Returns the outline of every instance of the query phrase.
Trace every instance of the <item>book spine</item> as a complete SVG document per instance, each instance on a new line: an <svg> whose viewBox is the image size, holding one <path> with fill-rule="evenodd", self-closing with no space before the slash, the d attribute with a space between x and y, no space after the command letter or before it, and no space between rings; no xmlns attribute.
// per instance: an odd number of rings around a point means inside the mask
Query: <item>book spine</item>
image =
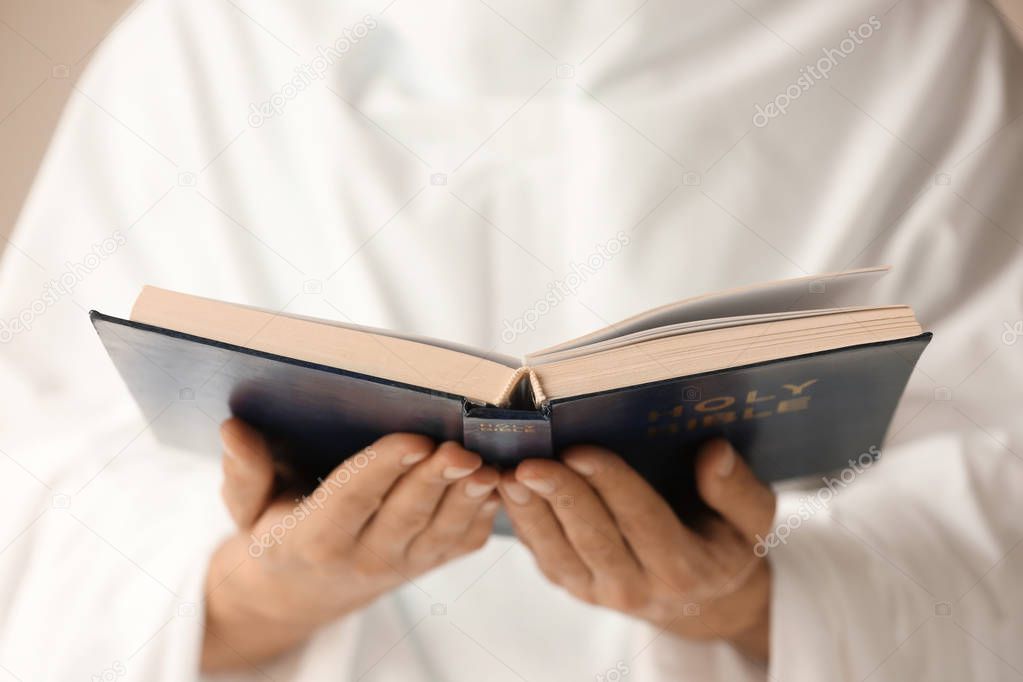
<svg viewBox="0 0 1023 682"><path fill-rule="evenodd" d="M498 397L494 404L504 408L509 408L516 405L516 394L530 394L530 404L541 405L547 402L547 398L544 392L537 374L531 367L523 366L516 370Z"/></svg>
<svg viewBox="0 0 1023 682"><path fill-rule="evenodd" d="M501 408L473 406L467 403L463 417L463 442L466 448L481 455L486 463L501 468L510 468L527 458L553 458L550 419L543 413L536 410L520 410Z"/></svg>

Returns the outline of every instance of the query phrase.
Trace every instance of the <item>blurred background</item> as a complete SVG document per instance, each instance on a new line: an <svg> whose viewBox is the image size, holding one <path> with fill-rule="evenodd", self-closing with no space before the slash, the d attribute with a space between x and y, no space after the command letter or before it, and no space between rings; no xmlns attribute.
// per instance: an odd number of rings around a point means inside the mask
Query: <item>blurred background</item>
<svg viewBox="0 0 1023 682"><path fill-rule="evenodd" d="M144 0L73 0L0 0L0 179L0 252L13 228L40 162L59 119L62 108L94 51L104 38L121 20ZM990 0L1019 40L1023 43L1023 0ZM954 0L933 0L938 3Z"/></svg>

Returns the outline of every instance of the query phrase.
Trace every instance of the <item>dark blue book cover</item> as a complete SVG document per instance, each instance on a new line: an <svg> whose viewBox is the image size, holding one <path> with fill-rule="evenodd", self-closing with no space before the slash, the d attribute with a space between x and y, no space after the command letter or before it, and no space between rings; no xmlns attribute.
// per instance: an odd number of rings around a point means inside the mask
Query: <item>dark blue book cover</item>
<svg viewBox="0 0 1023 682"><path fill-rule="evenodd" d="M553 457L570 445L588 443L613 449L651 482L683 517L698 509L692 478L692 458L700 443L719 435L729 439L763 480L774 481L840 469L864 453L876 455L915 363L931 338L929 333L905 339L860 345L535 404L525 382L508 407L481 405L459 396L245 348L92 312L91 317L100 339L158 438L173 446L215 454L219 452L218 425L233 414L263 431L271 441L282 474L308 490L339 463L384 434L402 431L462 442L489 462L503 468L532 457Z"/></svg>

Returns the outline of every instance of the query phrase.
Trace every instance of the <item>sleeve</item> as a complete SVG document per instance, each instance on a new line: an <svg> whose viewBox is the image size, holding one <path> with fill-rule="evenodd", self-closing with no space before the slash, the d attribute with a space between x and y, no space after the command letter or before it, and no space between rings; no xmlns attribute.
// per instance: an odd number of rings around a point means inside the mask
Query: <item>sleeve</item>
<svg viewBox="0 0 1023 682"><path fill-rule="evenodd" d="M196 677L202 636L204 577L209 554L231 526L219 503L217 461L168 450L154 442L97 339L86 314L91 306L126 312L143 281L167 273L159 255L173 250L170 219L164 211L180 191L179 170L161 151L175 148L181 162L184 148L175 144L173 131L154 129L145 107L160 106L162 93L180 83L167 50L175 39L162 1L141 5L115 30L75 89L14 232L0 244L0 377L0 494L5 518L0 527L0 679L93 679L184 680ZM225 254L213 248L186 261L201 274ZM164 80L135 88L147 74ZM170 127L183 121L166 115Z"/></svg>
<svg viewBox="0 0 1023 682"><path fill-rule="evenodd" d="M844 488L842 481L808 496L784 498L773 535L780 540L769 553L774 578L771 627L771 675L778 679L987 679L1004 679L1020 669L1018 641L1023 628L1023 596L1018 579L1023 560L1020 544L1023 532L1009 502L1023 486L1023 467L1018 457L990 435L942 435L918 440L875 471L859 471L855 487Z"/></svg>
<svg viewBox="0 0 1023 682"><path fill-rule="evenodd" d="M1016 679L1023 675L1023 587L1023 522L1017 501L1023 486L1023 290L1023 197L1018 190L1023 171L1023 93L1018 86L1023 70L1020 51L986 3L904 3L885 18L886 44L872 47L869 83L856 97L868 130L882 131L920 155L920 167L911 171L861 166L862 158L843 158L842 169L877 183L856 189L880 203L893 185L914 186L912 201L885 207L898 218L894 225L846 224L816 230L839 230L872 235L853 253L835 253L831 269L889 264L894 268L873 291L877 303L907 301L934 338L915 369L876 464L869 455L852 461L846 470L780 490L774 529L764 540L772 573L769 664L766 672L743 664L724 646L649 636L642 653L652 678L809 680ZM898 76L881 75L897 66Z"/></svg>
<svg viewBox="0 0 1023 682"><path fill-rule="evenodd" d="M175 681L197 678L203 633L205 565L227 524L217 506L217 478L208 474L209 463L180 454L172 460L154 444L138 437L139 425L126 422L119 425L77 431L64 437L38 438L0 458L0 479L3 483L4 517L0 552L0 679L27 680L104 679ZM32 457L68 458L69 464L61 470L37 476ZM102 452L107 462L98 461L94 454Z"/></svg>
<svg viewBox="0 0 1023 682"><path fill-rule="evenodd" d="M1023 259L1019 178L1023 176L1023 130L1018 123L1023 101L1018 85L1023 69L1018 48L991 17L981 35L970 35L970 54L937 44L929 80L935 87L919 105L917 120L941 121L942 102L968 94L975 106L973 119L946 119L947 145L931 185L896 227L872 242L861 262L888 262L897 266L884 285L886 299L910 301L934 338L915 371L876 465L866 457L818 483L818 489L782 493L774 529L767 541L773 580L769 677L781 680L1015 679L1023 668L1019 642L1023 634L1023 594L1018 577L1023 569L1023 525L1016 501L1023 486L1023 423L1018 412L1023 402ZM962 80L945 81L950 68L942 60L956 60ZM983 3L970 3L980 14L992 15Z"/></svg>
<svg viewBox="0 0 1023 682"><path fill-rule="evenodd" d="M308 168L310 159L287 135L258 135L248 124L250 106L294 75L294 53L269 40L260 25L229 2L215 5L197 0L151 0L136 5L101 44L73 91L15 230L0 243L0 493L5 519L0 526L0 679L135 679L156 682L197 678L203 631L205 572L212 552L233 527L219 498L219 453L200 455L174 450L157 442L110 362L89 321L90 308L124 316L143 284L195 291L224 300L259 300L282 308L301 290L305 274L245 224L272 204L293 215L297 201L289 192L281 204L253 194L277 169L253 179L245 170L272 157L279 168ZM317 233L302 241L286 234L296 258L310 255L310 269L332 260ZM196 409L185 393L161 414ZM286 662L262 667L276 679L289 679ZM287 23L297 38L308 38L312 25ZM340 646L318 636L319 647L333 646L335 665L342 665ZM282 22L307 15L278 7Z"/></svg>

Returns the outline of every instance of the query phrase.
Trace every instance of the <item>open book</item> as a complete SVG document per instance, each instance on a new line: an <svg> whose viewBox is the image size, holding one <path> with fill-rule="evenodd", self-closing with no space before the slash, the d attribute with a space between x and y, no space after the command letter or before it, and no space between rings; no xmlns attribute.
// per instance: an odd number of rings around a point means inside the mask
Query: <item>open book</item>
<svg viewBox="0 0 1023 682"><path fill-rule="evenodd" d="M696 297L654 309L520 359L390 331L284 314L145 286L126 321L93 312L93 321L114 361L159 436L174 444L215 449L215 423L233 412L273 435L290 469L315 479L337 465L338 452L354 452L385 432L401 430L461 441L493 463L508 466L527 457L552 457L572 443L598 443L618 450L680 509L686 504L676 497L688 483L685 462L699 443L715 435L730 437L761 477L770 480L828 470L879 446L903 388L928 338L907 305L862 306L866 290L888 269L872 268L774 282Z"/></svg>

